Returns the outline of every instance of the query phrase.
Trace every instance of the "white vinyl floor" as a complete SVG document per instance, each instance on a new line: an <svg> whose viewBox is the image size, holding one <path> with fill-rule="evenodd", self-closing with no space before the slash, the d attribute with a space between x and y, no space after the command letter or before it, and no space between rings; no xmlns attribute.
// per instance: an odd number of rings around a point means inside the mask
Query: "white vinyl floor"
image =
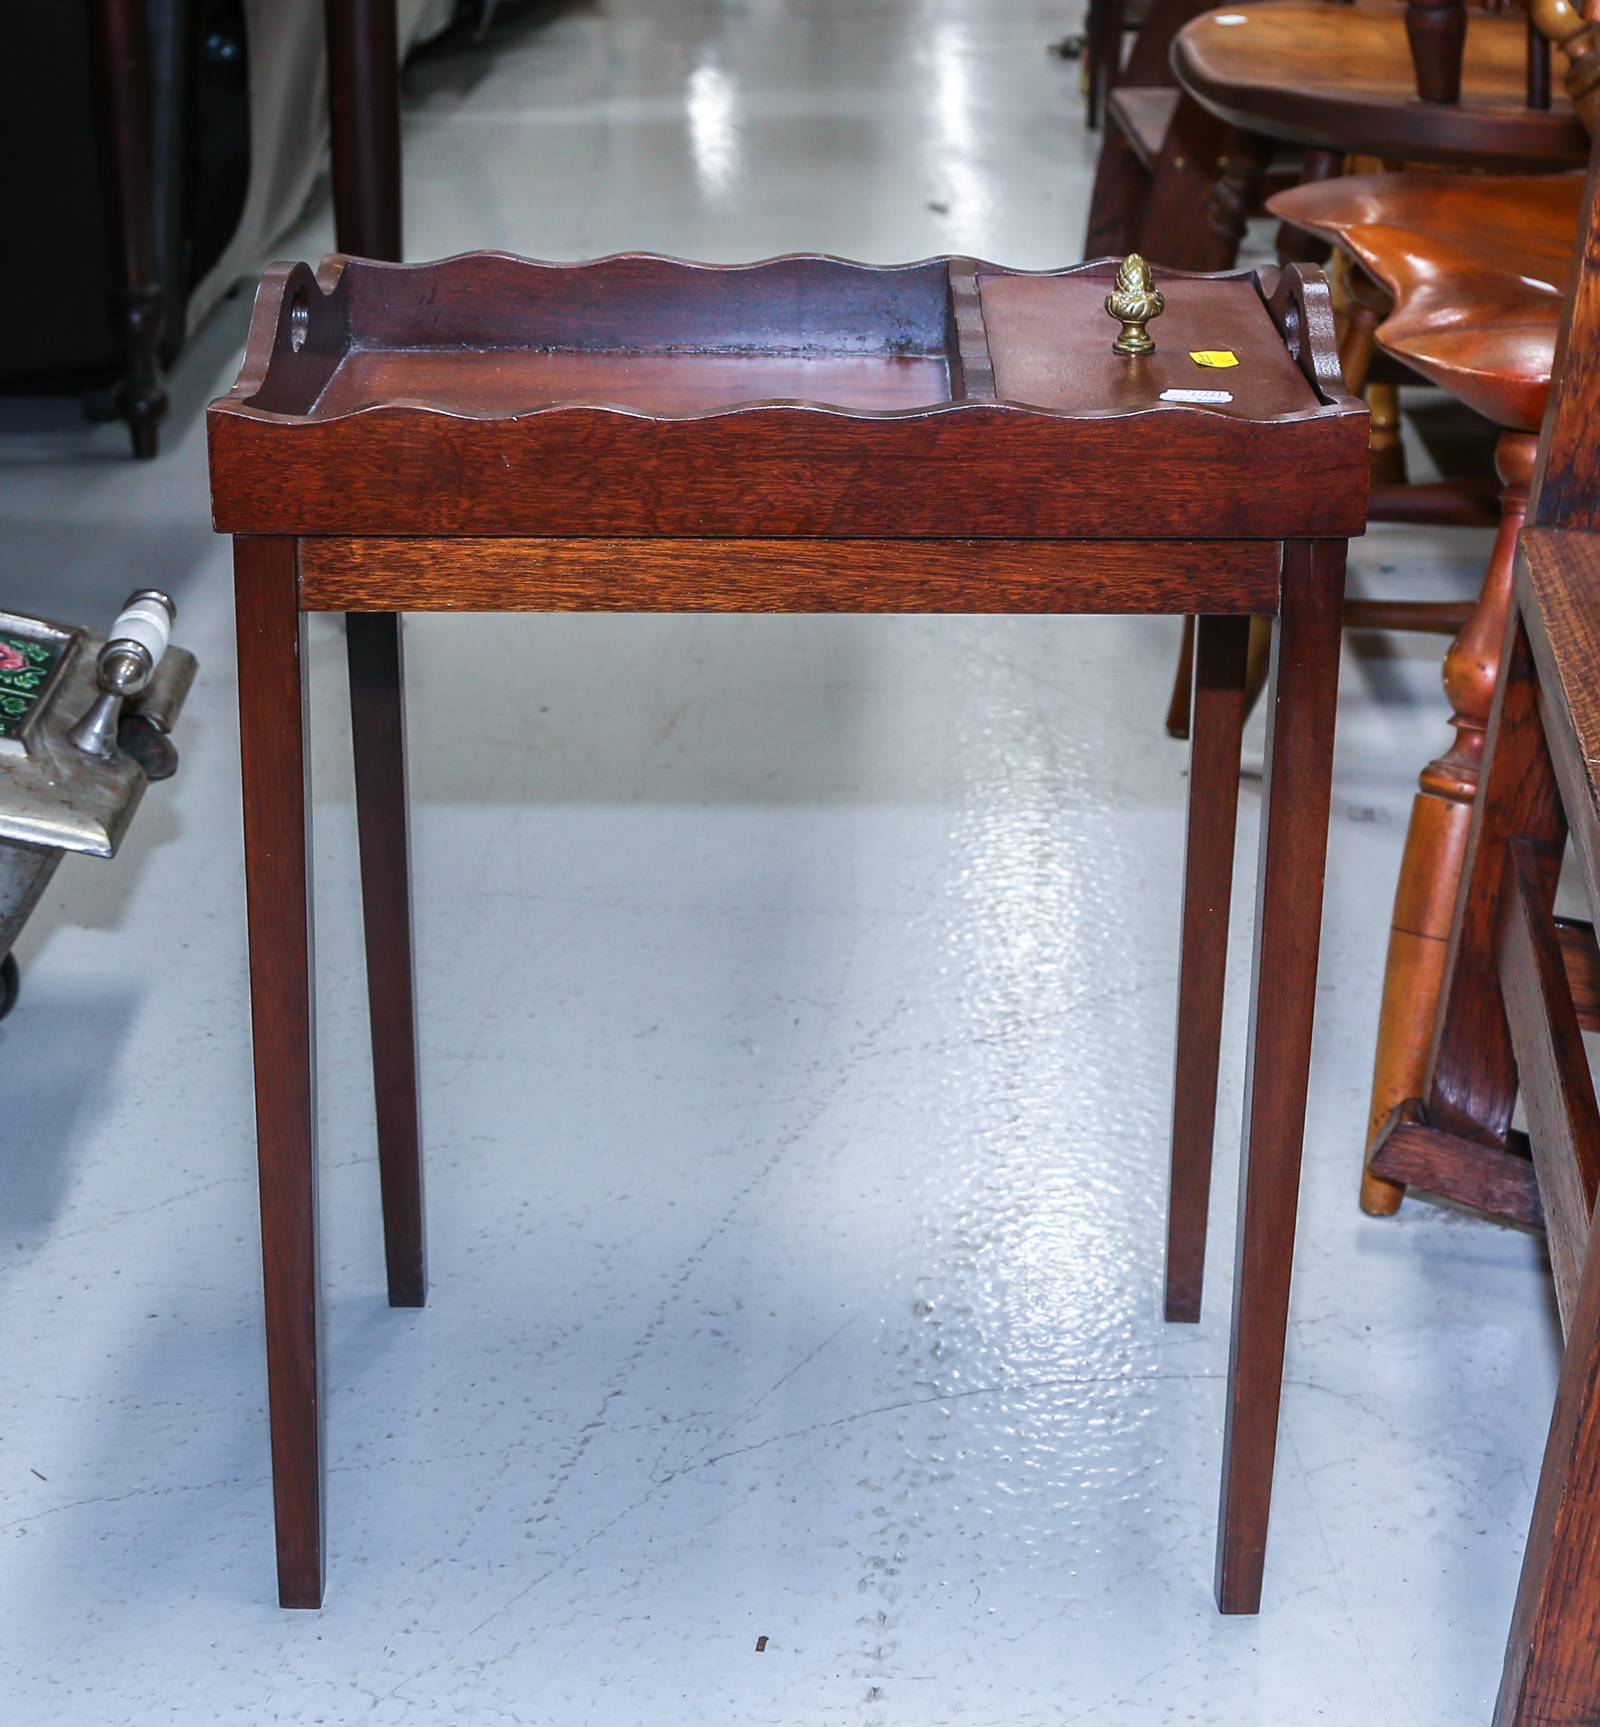
<svg viewBox="0 0 1600 1727"><path fill-rule="evenodd" d="M182 774L152 792L114 864L69 860L19 946L24 995L0 1037L0 1718L13 1727L756 1727L1158 1727L1462 1727L1488 1721L1555 1379L1559 1340L1540 1241L1412 1200L1392 1221L1363 1218L1354 1197L1389 903L1415 772L1445 741L1436 638L1352 642L1345 657L1319 1022L1269 1575L1259 1618L1220 1619L1211 1591L1257 782L1246 782L1209 1299L1198 1328L1163 1327L1159 1289L1185 750L1161 731L1179 627L1174 619L429 617L407 625L432 1299L424 1312L390 1312L383 1299L339 621L313 622L330 1559L326 1608L287 1614L275 1606L253 1165L228 548L209 533L201 408L236 367L249 294L222 308L185 358L161 460L141 467L71 407L0 403L0 604L102 624L133 586L169 586L203 670L181 728ZM408 256L488 246L562 259L644 248L726 262L809 248L886 262L957 250L1031 268L1077 261L1093 154L1071 68L1045 50L1076 21L1071 0L583 0L414 73L406 120ZM1353 548L1356 590L1415 598L1472 592L1485 537L1384 530ZM315 259L331 242L321 207L279 250Z"/></svg>

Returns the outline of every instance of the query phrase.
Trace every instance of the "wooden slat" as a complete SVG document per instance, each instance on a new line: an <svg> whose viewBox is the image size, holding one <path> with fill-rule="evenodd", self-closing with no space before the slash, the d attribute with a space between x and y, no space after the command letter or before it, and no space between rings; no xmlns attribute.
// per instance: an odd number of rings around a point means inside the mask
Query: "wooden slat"
<svg viewBox="0 0 1600 1727"><path fill-rule="evenodd" d="M1349 629L1408 631L1456 636L1468 622L1474 610L1473 602L1454 602L1402 601L1358 598L1345 601L1344 628Z"/></svg>
<svg viewBox="0 0 1600 1727"><path fill-rule="evenodd" d="M1557 917L1554 922L1568 985L1581 1030L1600 1032L1600 949L1593 925L1582 921Z"/></svg>
<svg viewBox="0 0 1600 1727"><path fill-rule="evenodd" d="M1146 88L1123 86L1111 91L1108 102L1111 118L1125 136L1143 167L1148 171L1153 171L1160 157L1180 96L1176 88Z"/></svg>
<svg viewBox="0 0 1600 1727"><path fill-rule="evenodd" d="M1369 1168L1384 1179L1416 1187L1500 1219L1534 1228L1544 1228L1544 1215L1533 1163L1509 1150L1479 1144L1428 1125L1420 1100L1409 1100L1394 1111L1372 1153Z"/></svg>
<svg viewBox="0 0 1600 1727"><path fill-rule="evenodd" d="M1549 909L1551 871L1534 846L1514 839L1507 848L1499 973L1549 1239L1549 1249L1563 1325L1570 1325L1583 1272L1596 1190L1600 1187L1600 1117L1554 924Z"/></svg>
<svg viewBox="0 0 1600 1727"><path fill-rule="evenodd" d="M1517 569L1518 600L1538 670L1540 709L1546 741L1589 896L1591 917L1600 923L1600 731L1600 592L1600 533L1525 528L1520 540Z"/></svg>
<svg viewBox="0 0 1600 1727"><path fill-rule="evenodd" d="M301 540L301 606L307 610L585 611L1170 613L1197 608L1217 616L1276 612L1282 554L1278 543L1044 541L694 540L319 538Z"/></svg>
<svg viewBox="0 0 1600 1727"><path fill-rule="evenodd" d="M996 400L996 384L978 285L975 262L954 258L950 265L949 279L954 330L954 350L951 356L952 394L956 399Z"/></svg>

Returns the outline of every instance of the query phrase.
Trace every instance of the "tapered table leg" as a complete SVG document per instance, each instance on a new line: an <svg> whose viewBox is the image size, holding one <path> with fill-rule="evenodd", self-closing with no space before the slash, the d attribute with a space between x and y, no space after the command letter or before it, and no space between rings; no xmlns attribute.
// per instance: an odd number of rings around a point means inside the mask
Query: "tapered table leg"
<svg viewBox="0 0 1600 1727"><path fill-rule="evenodd" d="M295 540L275 537L236 539L235 560L246 879L270 1420L280 1599L284 1607L313 1608L321 1604L323 1584L319 1311L316 1224L313 961L302 614L299 610Z"/></svg>
<svg viewBox="0 0 1600 1727"><path fill-rule="evenodd" d="M1344 542L1312 541L1286 544L1282 604L1274 635L1258 880L1255 946L1217 1571L1217 1602L1224 1613L1254 1613L1259 1607L1277 1430L1308 1078L1328 825L1345 557Z"/></svg>
<svg viewBox="0 0 1600 1727"><path fill-rule="evenodd" d="M400 619L396 613L347 613L347 641L380 1175L390 1305L406 1307L424 1306L426 1291L409 864L407 779Z"/></svg>
<svg viewBox="0 0 1600 1727"><path fill-rule="evenodd" d="M1169 1195L1165 1312L1167 1321L1194 1322L1200 1318L1238 797L1241 734L1244 723L1250 618L1207 616L1197 619L1192 690L1191 751Z"/></svg>

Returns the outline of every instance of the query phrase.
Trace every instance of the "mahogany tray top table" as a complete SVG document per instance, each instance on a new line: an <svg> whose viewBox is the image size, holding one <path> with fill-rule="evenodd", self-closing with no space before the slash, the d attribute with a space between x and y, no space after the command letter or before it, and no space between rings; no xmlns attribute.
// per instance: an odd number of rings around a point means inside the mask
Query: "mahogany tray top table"
<svg viewBox="0 0 1600 1727"><path fill-rule="evenodd" d="M1153 353L1113 352L1113 260L1052 273L1017 273L959 257L881 268L804 255L728 269L635 255L566 266L479 253L419 266L347 258L274 267L263 280L239 383L208 410L215 526L235 538L246 866L279 1600L296 1608L321 1604L323 1574L304 613L347 612L365 928L390 1302L420 1306L424 1282L399 613L426 610L1196 614L1198 620L1175 1091L1167 1317L1199 1316L1250 615L1272 614L1274 632L1218 1576L1223 1611L1258 1609L1276 1434L1319 938L1346 538L1365 528L1367 412L1341 385L1325 284L1302 266L1201 277L1165 271Z"/></svg>

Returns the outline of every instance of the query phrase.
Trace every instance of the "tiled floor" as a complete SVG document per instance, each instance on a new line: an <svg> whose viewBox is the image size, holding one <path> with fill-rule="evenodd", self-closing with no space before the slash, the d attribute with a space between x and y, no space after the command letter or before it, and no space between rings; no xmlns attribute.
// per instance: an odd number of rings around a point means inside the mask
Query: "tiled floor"
<svg viewBox="0 0 1600 1727"><path fill-rule="evenodd" d="M1558 1340L1538 1241L1417 1204L1373 1222L1353 1202L1388 901L1415 770L1443 739L1434 642L1346 656L1321 1009L1269 1584L1259 1619L1220 1620L1210 1594L1231 1227L1221 1199L1206 1321L1169 1331L1157 1307L1184 755L1159 729L1178 630L1172 620L428 618L409 629L432 1303L418 1314L383 1306L338 631L314 627L328 1343L330 1586L320 1614L274 1607L254 1212L227 552L208 535L200 406L234 367L245 302L226 307L190 353L161 462L134 468L114 431L12 407L0 423L0 565L5 603L97 621L135 584L171 585L204 670L182 729L184 773L153 793L116 864L68 863L21 945L25 997L1 1031L0 1694L15 1724L782 1724L1467 1724L1487 1721L1553 1385ZM727 261L809 247L886 261L957 249L1035 267L1076 258L1091 159L1070 69L1045 54L1068 9L988 0L597 0L418 76L407 124L410 255L490 245L562 258L644 247ZM1468 593L1483 539L1388 531L1355 549L1363 591ZM1237 1001L1229 1029L1218 1194L1230 1195L1241 1059ZM320 214L282 250L315 257L329 238ZM1245 912L1255 808L1248 792L1239 848Z"/></svg>

